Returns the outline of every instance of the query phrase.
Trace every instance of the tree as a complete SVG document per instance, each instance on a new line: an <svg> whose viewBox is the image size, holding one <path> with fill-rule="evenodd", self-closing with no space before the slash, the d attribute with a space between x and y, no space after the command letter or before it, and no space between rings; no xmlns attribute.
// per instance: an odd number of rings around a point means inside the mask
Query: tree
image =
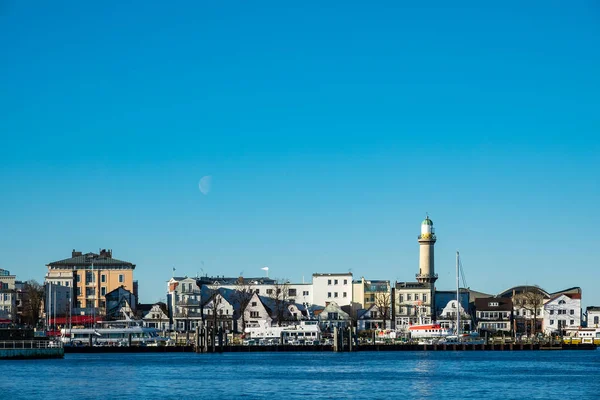
<svg viewBox="0 0 600 400"><path fill-rule="evenodd" d="M544 303L545 297L543 293L539 289L535 287L526 287L526 289L521 293L514 295L514 300L513 298L514 305L518 308L529 311L530 314L533 315L533 326L531 330L531 334L534 335L537 333L537 324L538 310L540 310Z"/></svg>
<svg viewBox="0 0 600 400"><path fill-rule="evenodd" d="M382 325L383 329L387 329L387 322L389 318L390 313L391 301L391 296L389 292L376 292L375 299L374 303L378 310L382 320Z"/></svg>
<svg viewBox="0 0 600 400"><path fill-rule="evenodd" d="M240 276L237 281L235 287L234 291L233 298L239 308L241 316L241 328L242 334L245 330L246 320L245 311L252 298L254 293L251 282L246 280Z"/></svg>
<svg viewBox="0 0 600 400"><path fill-rule="evenodd" d="M31 326L38 326L40 319L44 302L44 294L45 292L44 287L34 280L29 280L24 285L23 310L23 322Z"/></svg>
<svg viewBox="0 0 600 400"><path fill-rule="evenodd" d="M282 322L286 319L286 313L289 301L289 282L286 280L276 280L270 293L267 293L272 301L272 315L277 321L277 326L282 326Z"/></svg>
<svg viewBox="0 0 600 400"><path fill-rule="evenodd" d="M213 330L216 332L218 325L220 314L222 298L219 288L215 286L204 286L204 292L202 296L203 301L202 306L202 318L208 322L208 325L212 325Z"/></svg>

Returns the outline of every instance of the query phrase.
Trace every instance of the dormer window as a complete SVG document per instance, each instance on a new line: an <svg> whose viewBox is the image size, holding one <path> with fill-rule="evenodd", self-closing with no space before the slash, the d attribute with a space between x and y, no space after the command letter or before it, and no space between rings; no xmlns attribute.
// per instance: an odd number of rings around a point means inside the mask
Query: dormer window
<svg viewBox="0 0 600 400"><path fill-rule="evenodd" d="M563 305L561 304L566 304L566 301L565 300L561 300L557 303L559 304Z"/></svg>
<svg viewBox="0 0 600 400"><path fill-rule="evenodd" d="M499 303L497 302L491 302L487 304L490 306L488 307L498 307L499 305Z"/></svg>

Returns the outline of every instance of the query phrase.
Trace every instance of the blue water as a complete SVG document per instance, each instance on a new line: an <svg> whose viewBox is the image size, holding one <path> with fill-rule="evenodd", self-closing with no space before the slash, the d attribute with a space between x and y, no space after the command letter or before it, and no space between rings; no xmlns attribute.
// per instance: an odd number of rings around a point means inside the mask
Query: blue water
<svg viewBox="0 0 600 400"><path fill-rule="evenodd" d="M253 399L271 398L280 399L331 398L382 399L387 398L416 399L600 399L600 351L477 352L382 352L338 353L246 353L211 354L176 353L156 354L68 354L61 360L0 361L0 399L152 399L197 398L226 399L242 398Z"/></svg>

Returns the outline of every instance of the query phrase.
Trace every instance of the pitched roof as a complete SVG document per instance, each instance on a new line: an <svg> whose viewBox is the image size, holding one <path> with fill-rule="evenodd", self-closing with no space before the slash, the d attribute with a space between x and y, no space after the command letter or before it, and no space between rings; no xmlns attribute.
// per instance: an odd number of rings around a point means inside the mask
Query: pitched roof
<svg viewBox="0 0 600 400"><path fill-rule="evenodd" d="M91 267L92 265L99 267L126 267L134 269L136 264L112 258L112 253L104 253L101 255L91 252L66 259L53 262L47 264L48 267L75 267L80 266Z"/></svg>

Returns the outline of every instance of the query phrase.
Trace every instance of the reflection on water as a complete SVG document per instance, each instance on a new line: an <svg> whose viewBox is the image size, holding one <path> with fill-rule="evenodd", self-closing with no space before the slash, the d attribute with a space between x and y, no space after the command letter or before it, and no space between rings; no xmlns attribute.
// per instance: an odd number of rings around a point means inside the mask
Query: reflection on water
<svg viewBox="0 0 600 400"><path fill-rule="evenodd" d="M0 361L4 374L0 374L0 398L13 400L26 399L94 399L98 398L125 399L137 398L150 399L192 398L231 399L235 398L260 399L352 398L363 399L401 398L406 399L465 399L562 398L567 392L570 398L595 399L600 391L600 351L508 352L390 352L328 353L250 353L208 354L173 353L167 354L97 354L91 355L67 354L64 360Z"/></svg>

